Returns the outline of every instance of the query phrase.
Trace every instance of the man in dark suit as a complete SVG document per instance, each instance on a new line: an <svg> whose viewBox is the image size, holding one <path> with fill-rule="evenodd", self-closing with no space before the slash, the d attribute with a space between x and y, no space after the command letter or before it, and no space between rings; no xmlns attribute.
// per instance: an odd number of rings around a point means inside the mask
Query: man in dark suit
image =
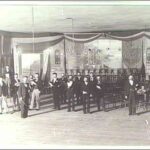
<svg viewBox="0 0 150 150"><path fill-rule="evenodd" d="M10 94L12 94L11 87L12 78L13 74L12 76L12 72L9 67L10 66L6 66L4 70L5 82L5 83L7 87L7 97L11 98L9 97L13 96Z"/></svg>
<svg viewBox="0 0 150 150"><path fill-rule="evenodd" d="M103 91L104 93L103 89L103 85L101 81L100 76L97 76L96 80L97 78L96 83L96 90L95 91L96 95L95 93L97 105L98 109L99 112L100 110L100 106L102 105L103 108L103 93L104 95Z"/></svg>
<svg viewBox="0 0 150 150"><path fill-rule="evenodd" d="M70 75L68 78L68 80L66 84L67 84L67 93L68 107L68 112L72 111L71 110L71 108L73 112L75 110L74 99L74 95L73 91L74 85L73 77Z"/></svg>
<svg viewBox="0 0 150 150"><path fill-rule="evenodd" d="M88 80L88 77L84 77L84 81L82 83L81 89L82 93L83 107L83 113L90 113L90 101L89 96L90 92L90 88Z"/></svg>
<svg viewBox="0 0 150 150"><path fill-rule="evenodd" d="M66 96L67 89L66 84L67 82L67 78L63 73L60 80L61 85L60 90L61 103L64 104L66 103L67 95Z"/></svg>
<svg viewBox="0 0 150 150"><path fill-rule="evenodd" d="M18 79L18 75L17 72L14 76L14 78L12 80L11 86L12 84L11 88L12 86L12 93L14 106L14 110L20 110L20 107L18 95L18 91L20 84L20 80Z"/></svg>
<svg viewBox="0 0 150 150"><path fill-rule="evenodd" d="M96 94L95 96L96 92L95 94L96 90L96 80L93 74L93 72L90 72L89 76L89 80L90 92L90 97L94 98L93 99L94 102L95 100L95 98Z"/></svg>
<svg viewBox="0 0 150 150"><path fill-rule="evenodd" d="M10 79L14 78L13 77L13 73L10 69L9 66L5 66L4 71L4 75L8 74L6 75L9 76Z"/></svg>
<svg viewBox="0 0 150 150"><path fill-rule="evenodd" d="M54 108L60 110L60 85L61 87L60 81L57 77L57 73L53 73L53 78L51 82L49 82L50 86L52 87L53 95L54 104Z"/></svg>
<svg viewBox="0 0 150 150"><path fill-rule="evenodd" d="M79 71L77 74L77 77L75 78L74 87L74 93L76 97L77 101L77 105L79 105L82 101L82 97L81 88L83 80Z"/></svg>
<svg viewBox="0 0 150 150"><path fill-rule="evenodd" d="M3 79L0 75L0 114L2 114L4 109L3 107L3 103L5 103L6 111L6 113L8 113L8 109L7 98L6 99L7 93L7 87L4 81L3 80Z"/></svg>
<svg viewBox="0 0 150 150"><path fill-rule="evenodd" d="M129 115L135 115L136 113L136 92L137 88L136 90L136 84L134 80L132 75L131 74L128 78L128 79L125 85L125 98L128 99L129 103Z"/></svg>
<svg viewBox="0 0 150 150"><path fill-rule="evenodd" d="M27 118L28 116L29 102L29 97L30 99L29 93L30 89L29 88L29 84L27 82L28 78L26 76L24 77L23 78L23 82L21 83L20 84L18 92L19 98L19 100L21 104L21 118Z"/></svg>

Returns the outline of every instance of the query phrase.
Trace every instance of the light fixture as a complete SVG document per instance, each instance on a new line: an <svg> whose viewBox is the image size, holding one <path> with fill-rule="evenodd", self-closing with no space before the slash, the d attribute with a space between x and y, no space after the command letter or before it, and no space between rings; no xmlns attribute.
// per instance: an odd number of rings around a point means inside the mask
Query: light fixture
<svg viewBox="0 0 150 150"><path fill-rule="evenodd" d="M73 29L74 25L73 18L68 17L68 18L65 19L70 20L71 20L71 24L72 32L73 43L72 41L73 45L73 53L74 51L74 44L75 46L74 37Z"/></svg>
<svg viewBox="0 0 150 150"><path fill-rule="evenodd" d="M35 50L35 44L34 46L35 40L35 31L34 26L35 28L34 17L34 7L32 5L32 50L34 54Z"/></svg>

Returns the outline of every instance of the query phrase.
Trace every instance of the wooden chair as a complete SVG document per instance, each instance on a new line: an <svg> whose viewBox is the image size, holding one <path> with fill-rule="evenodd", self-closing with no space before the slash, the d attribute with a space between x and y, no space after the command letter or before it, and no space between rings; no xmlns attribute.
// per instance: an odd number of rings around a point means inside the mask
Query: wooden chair
<svg viewBox="0 0 150 150"><path fill-rule="evenodd" d="M137 110L140 110L142 108L144 110L146 110L146 99L145 94L138 94L136 95L136 99L137 105L136 106Z"/></svg>

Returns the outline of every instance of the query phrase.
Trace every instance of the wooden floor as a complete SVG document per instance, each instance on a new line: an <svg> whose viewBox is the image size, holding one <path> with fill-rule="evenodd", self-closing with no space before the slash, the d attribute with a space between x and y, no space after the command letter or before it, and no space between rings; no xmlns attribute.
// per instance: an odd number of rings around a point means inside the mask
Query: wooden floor
<svg viewBox="0 0 150 150"><path fill-rule="evenodd" d="M63 146L124 146L150 146L150 123L150 112L144 113L140 115L132 116L128 116L128 108L120 108L106 112L97 112L90 114L84 114L81 110L74 112L68 112L65 108L59 111L57 111L52 108L51 99L48 94L41 97L41 110L39 111L34 110L29 112L29 117L25 119L20 118L20 111L13 114L4 114L0 116L0 148L10 148L14 147L29 148L50 148L59 146L59 148L63 148ZM94 110L97 108L91 108Z"/></svg>

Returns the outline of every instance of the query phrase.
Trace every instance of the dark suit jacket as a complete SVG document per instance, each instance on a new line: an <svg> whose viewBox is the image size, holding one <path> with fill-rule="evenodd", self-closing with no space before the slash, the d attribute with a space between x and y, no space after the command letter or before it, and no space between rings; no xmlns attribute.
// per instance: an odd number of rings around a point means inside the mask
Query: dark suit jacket
<svg viewBox="0 0 150 150"><path fill-rule="evenodd" d="M34 78L33 82L34 81L36 85L33 85L33 89L37 89L41 90L42 84L41 80L39 78L37 82Z"/></svg>
<svg viewBox="0 0 150 150"><path fill-rule="evenodd" d="M66 92L67 88L67 83L66 85L67 81L67 78L66 77L60 78L59 82L60 80L60 88L62 93L64 93L65 90Z"/></svg>
<svg viewBox="0 0 150 150"><path fill-rule="evenodd" d="M80 77L80 80L77 76L75 79L74 86L74 92L77 93L81 93L81 89L83 81L82 77Z"/></svg>
<svg viewBox="0 0 150 150"><path fill-rule="evenodd" d="M18 91L19 87L19 86L14 85L18 82L14 79L13 79L11 83L12 91L12 93L16 93ZM19 84L20 82L20 80L18 79Z"/></svg>
<svg viewBox="0 0 150 150"><path fill-rule="evenodd" d="M23 97L22 98L23 100L27 105L29 98L29 84L25 84L27 85L26 87L24 83L21 83L19 87L18 94L19 98Z"/></svg>
<svg viewBox="0 0 150 150"><path fill-rule="evenodd" d="M13 73L9 68L9 70L8 72L5 68L4 70L4 75L7 74L9 74L11 81L13 77Z"/></svg>
<svg viewBox="0 0 150 150"><path fill-rule="evenodd" d="M83 82L81 88L82 93L83 95L83 91L87 92L87 94L90 94L90 88L89 81L87 85L86 86L85 82Z"/></svg>
<svg viewBox="0 0 150 150"><path fill-rule="evenodd" d="M96 89L96 79L94 77L92 81L89 77L89 82L90 94L91 94L95 95Z"/></svg>
<svg viewBox="0 0 150 150"><path fill-rule="evenodd" d="M59 94L60 92L61 86L60 79L59 81L58 77L54 83L54 78L51 82L53 86L52 89L54 93Z"/></svg>
<svg viewBox="0 0 150 150"><path fill-rule="evenodd" d="M67 88L67 97L69 98L73 98L73 94L74 82L72 80L72 84L69 88L67 84L68 82L69 84L69 80L66 84Z"/></svg>
<svg viewBox="0 0 150 150"><path fill-rule="evenodd" d="M100 84L97 80L96 83L96 90L95 91L97 96L103 96L104 91L103 87L104 89L103 85L104 84L100 82ZM101 89L97 88L98 85Z"/></svg>
<svg viewBox="0 0 150 150"><path fill-rule="evenodd" d="M4 81L3 80L3 84L4 85L0 86L0 96L3 96L1 95L6 96L7 96L7 87Z"/></svg>
<svg viewBox="0 0 150 150"><path fill-rule="evenodd" d="M133 85L130 85L129 80L127 80L125 84L125 89L124 87L125 95L125 96L129 96L130 90L134 91L135 93L136 89L135 91L136 87L136 84L134 80Z"/></svg>

